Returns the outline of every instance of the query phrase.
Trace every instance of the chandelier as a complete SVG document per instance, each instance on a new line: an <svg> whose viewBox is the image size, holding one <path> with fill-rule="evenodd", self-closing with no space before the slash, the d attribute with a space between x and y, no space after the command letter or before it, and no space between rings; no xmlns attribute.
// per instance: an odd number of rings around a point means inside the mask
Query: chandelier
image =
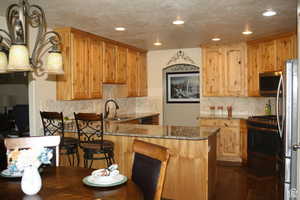
<svg viewBox="0 0 300 200"><path fill-rule="evenodd" d="M8 31L0 28L0 73L5 73L22 71L24 72L33 71L37 73L40 72L51 74L62 74L64 73L63 69L62 56L60 49L61 43L61 37L56 31L47 31L47 27L46 23L45 14L42 8L37 5L30 5L27 0L19 0L19 3L10 5L7 9L6 18L7 27ZM33 49L30 56L28 40L29 37L29 30L37 30L36 33L37 33ZM43 62L42 58L48 52L45 65Z"/></svg>

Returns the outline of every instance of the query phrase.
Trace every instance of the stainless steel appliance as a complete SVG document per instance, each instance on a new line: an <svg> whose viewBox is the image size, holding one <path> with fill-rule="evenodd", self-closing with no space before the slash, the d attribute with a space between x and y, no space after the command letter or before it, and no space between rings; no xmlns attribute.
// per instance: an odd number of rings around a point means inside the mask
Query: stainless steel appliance
<svg viewBox="0 0 300 200"><path fill-rule="evenodd" d="M276 100L277 110L277 120L280 137L282 138L283 144L283 152L284 174L284 200L296 199L297 187L297 150L296 145L298 141L298 76L298 67L297 60L289 60L287 62L279 83ZM282 99L282 103L280 103L280 99ZM292 147L295 146L295 148Z"/></svg>
<svg viewBox="0 0 300 200"><path fill-rule="evenodd" d="M276 71L274 72L268 72L260 73L259 76L259 91L261 96L267 96L271 97L272 96L276 96L279 83L282 72L280 71Z"/></svg>
<svg viewBox="0 0 300 200"><path fill-rule="evenodd" d="M300 145L297 144L298 138L298 73L297 60L290 60L286 62L285 70L282 73L260 74L260 91L267 96L274 96L274 88L276 91L276 116L256 116L248 118L248 165L250 169L254 169L257 174L263 176L279 173L282 179L282 183L284 188L284 200L292 200L296 199L297 189L297 149L300 149ZM266 171L262 169L266 167Z"/></svg>

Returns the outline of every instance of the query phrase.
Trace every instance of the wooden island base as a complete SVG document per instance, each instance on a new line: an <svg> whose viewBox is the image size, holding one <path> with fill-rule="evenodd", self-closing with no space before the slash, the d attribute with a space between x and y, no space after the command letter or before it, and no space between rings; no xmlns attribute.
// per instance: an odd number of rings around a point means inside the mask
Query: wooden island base
<svg viewBox="0 0 300 200"><path fill-rule="evenodd" d="M216 134L215 134L203 140L185 140L171 139L149 138L141 137L105 135L104 138L113 141L115 145L115 159L119 167L120 172L128 177L131 177L131 173L133 158L133 152L132 148L134 139L137 139L169 148L171 155L168 165L162 197L175 200L205 200L212 199L215 190L216 176ZM106 167L104 161L94 161L93 166L94 169ZM83 158L82 151L80 151L80 157ZM83 166L83 162L81 159L80 166ZM66 164L65 159L62 164Z"/></svg>

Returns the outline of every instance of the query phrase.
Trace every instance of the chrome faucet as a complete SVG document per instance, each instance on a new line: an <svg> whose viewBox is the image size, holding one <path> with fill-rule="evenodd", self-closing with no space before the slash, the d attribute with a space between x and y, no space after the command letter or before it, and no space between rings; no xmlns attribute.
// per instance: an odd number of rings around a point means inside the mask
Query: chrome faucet
<svg viewBox="0 0 300 200"><path fill-rule="evenodd" d="M119 106L116 101L112 99L108 99L105 103L105 107L104 118L108 118L109 113L109 109L108 104L110 102L114 103L116 108L115 112L115 116L113 117L116 117L117 113L118 108L119 110Z"/></svg>

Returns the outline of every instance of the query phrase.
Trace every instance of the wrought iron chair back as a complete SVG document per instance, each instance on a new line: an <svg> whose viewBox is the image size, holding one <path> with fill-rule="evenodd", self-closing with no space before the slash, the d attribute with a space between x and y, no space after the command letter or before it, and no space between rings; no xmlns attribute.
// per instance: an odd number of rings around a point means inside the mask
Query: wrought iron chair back
<svg viewBox="0 0 300 200"><path fill-rule="evenodd" d="M64 125L63 114L61 111L60 113L56 112L43 112L41 111L40 113L43 125L44 133L45 136L57 135L61 135L63 139L64 137Z"/></svg>
<svg viewBox="0 0 300 200"><path fill-rule="evenodd" d="M69 137L65 137L64 121L63 114L62 112L43 112L41 111L40 113L42 121L44 133L45 136L61 135L61 150L63 151L59 152L68 156L68 160L70 165L73 166L75 165L75 154L77 158L77 165L78 167L80 161L78 149L78 142L76 138Z"/></svg>
<svg viewBox="0 0 300 200"><path fill-rule="evenodd" d="M103 114L89 113L77 113L79 114L74 113L75 120L76 122L77 130L79 141L79 145L83 143L92 143L98 141L103 141ZM103 148L101 145L101 149ZM102 143L99 144L102 145Z"/></svg>

